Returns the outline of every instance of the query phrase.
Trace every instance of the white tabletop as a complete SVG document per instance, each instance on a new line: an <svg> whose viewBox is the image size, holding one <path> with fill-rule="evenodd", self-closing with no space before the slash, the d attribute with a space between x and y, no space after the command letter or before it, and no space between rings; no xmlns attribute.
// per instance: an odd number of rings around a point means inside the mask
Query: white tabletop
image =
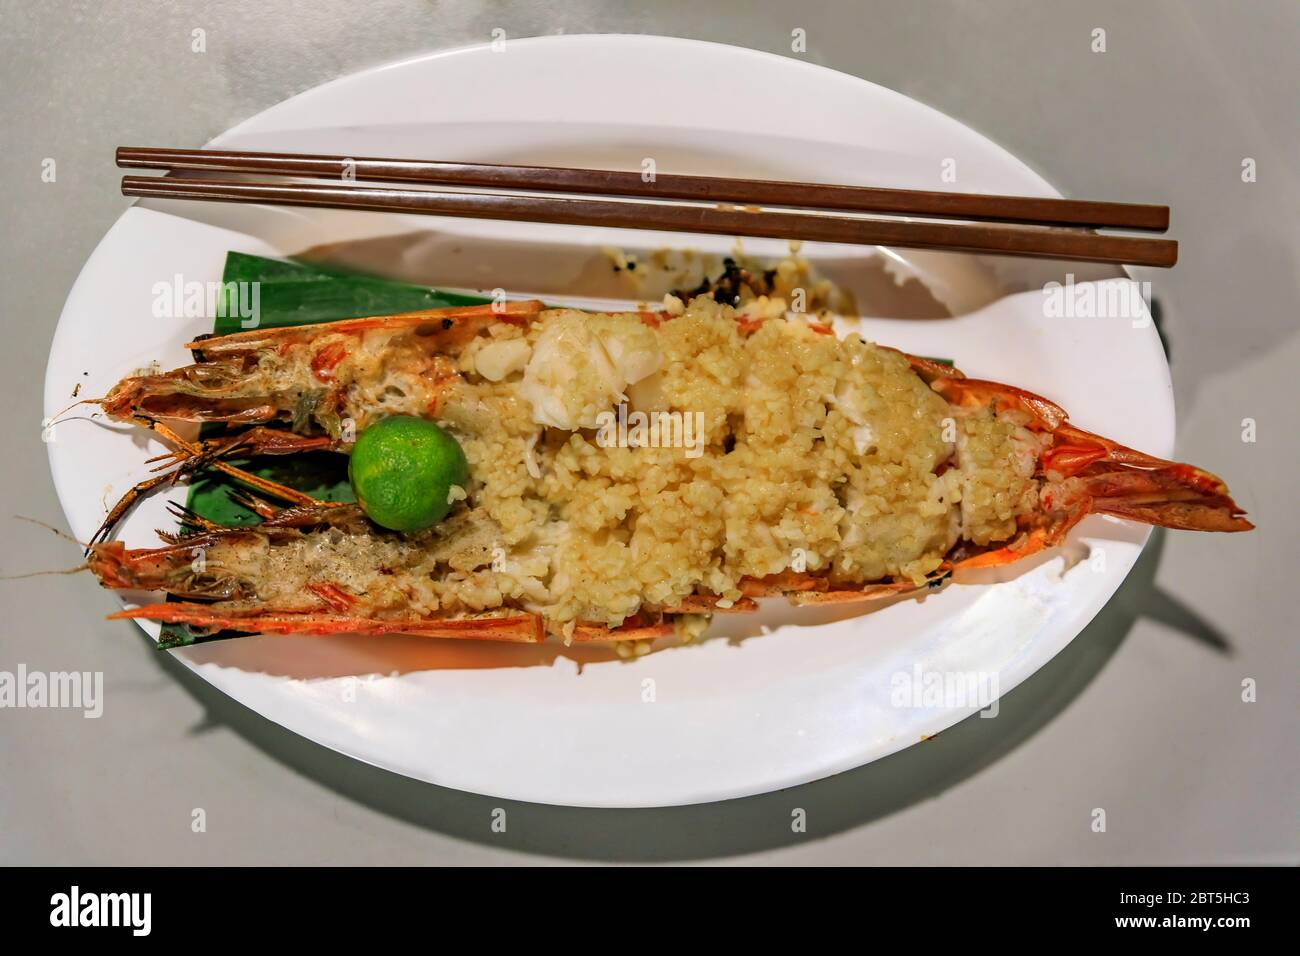
<svg viewBox="0 0 1300 956"><path fill-rule="evenodd" d="M84 574L0 582L0 671L103 671L106 708L98 720L64 709L0 709L0 863L496 863L739 860L758 863L1150 863L1295 862L1300 856L1295 574L1300 526L1292 501L1299 448L1290 404L1300 362L1300 182L1295 80L1300 71L1300 6L1288 1L1065 5L988 0L982 4L864 0L771 8L738 0L654 5L483 3L332 0L302 7L234 0L200 12L172 4L4 3L0 66L7 149L0 152L6 190L0 362L8 405L0 478L7 512L61 525L40 436L41 377L55 320L80 266L123 208L111 151L126 143L196 144L288 96L353 70L435 49L489 40L495 27L514 37L562 32L648 32L710 39L790 55L791 30L806 30L807 59L887 85L956 117L1012 150L1070 196L1170 203L1182 257L1176 270L1137 275L1152 282L1177 392L1179 456L1225 474L1259 530L1233 539L1160 531L1109 606L1059 657L1002 701L998 720L969 720L921 746L836 778L774 794L713 805L657 810L595 811L512 803L412 782L323 750L231 702L152 647L132 625L102 620L117 604ZM0 574L75 566L79 550L39 527L5 518ZM791 829L794 809L806 811L806 833ZM206 53L192 52L194 29L204 30ZM47 158L56 160L56 182L41 180ZM1254 159L1256 182L1242 182L1244 160ZM1257 440L1243 442L1243 419L1254 420ZM1105 29L1106 52L1093 52L1095 29ZM1242 701L1246 680L1254 680L1258 700ZM1093 832L1098 807L1106 812L1106 832Z"/></svg>

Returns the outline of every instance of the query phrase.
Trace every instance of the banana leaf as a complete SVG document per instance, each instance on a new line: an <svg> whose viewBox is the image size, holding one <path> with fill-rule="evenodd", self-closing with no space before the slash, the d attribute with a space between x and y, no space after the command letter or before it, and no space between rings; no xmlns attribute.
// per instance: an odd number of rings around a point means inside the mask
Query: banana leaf
<svg viewBox="0 0 1300 956"><path fill-rule="evenodd" d="M232 251L228 253L222 278L224 289L213 332L222 335L240 331L244 320L239 305L247 307L255 289L259 306L258 327L279 327L360 317L486 303L488 298L447 292L413 284L357 274L326 266L261 257Z"/></svg>

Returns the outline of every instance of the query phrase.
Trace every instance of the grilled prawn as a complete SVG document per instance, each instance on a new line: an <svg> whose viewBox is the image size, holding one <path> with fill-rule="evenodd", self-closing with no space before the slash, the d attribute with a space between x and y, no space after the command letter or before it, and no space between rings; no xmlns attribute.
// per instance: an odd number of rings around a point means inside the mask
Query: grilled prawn
<svg viewBox="0 0 1300 956"><path fill-rule="evenodd" d="M758 597L783 595L796 604L863 602L941 587L957 569L1007 564L1060 543L1075 524L1093 512L1189 530L1238 531L1252 528L1220 479L1198 468L1153 457L1073 426L1059 405L1014 387L967 378L957 370L766 310L735 310L704 297L654 313L590 314L521 302L247 332L192 342L196 364L163 374L124 379L100 404L109 415L152 428L172 445L174 469L139 485L111 511L91 550L90 565L105 587L164 591L174 599L116 615L245 632L392 632L492 640L641 641L674 633L694 637L713 613L751 611ZM391 413L432 417L458 437L470 462L470 488L445 521L426 532L400 534L379 529L354 505L322 502L231 465L232 456L348 450L357 431ZM264 518L256 527L223 528L191 513L161 548L132 550L106 537L140 492L208 466L248 484L246 502ZM192 442L175 433L174 422L224 423L225 433Z"/></svg>

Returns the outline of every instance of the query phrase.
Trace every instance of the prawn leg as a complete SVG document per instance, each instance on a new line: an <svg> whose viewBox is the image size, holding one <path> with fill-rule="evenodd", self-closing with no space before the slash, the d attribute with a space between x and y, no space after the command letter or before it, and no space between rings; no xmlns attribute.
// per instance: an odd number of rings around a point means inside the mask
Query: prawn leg
<svg viewBox="0 0 1300 956"><path fill-rule="evenodd" d="M151 459L148 463L161 462L154 470L172 469L139 482L125 493L109 512L91 539L87 549L109 539L117 525L141 498L160 486L175 484L180 478L206 467L211 467L268 495L301 507L320 508L336 507L337 503L321 501L305 493L254 474L222 460L230 455L285 454L336 447L337 443L325 436L308 438L276 429L256 428L239 435L208 440L188 441L160 422L147 422L147 426L174 447L171 451Z"/></svg>

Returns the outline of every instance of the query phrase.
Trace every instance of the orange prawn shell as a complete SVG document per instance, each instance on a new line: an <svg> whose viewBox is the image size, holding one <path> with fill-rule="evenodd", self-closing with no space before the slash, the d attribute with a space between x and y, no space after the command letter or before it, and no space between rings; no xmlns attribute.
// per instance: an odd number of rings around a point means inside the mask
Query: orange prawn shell
<svg viewBox="0 0 1300 956"><path fill-rule="evenodd" d="M1022 518L1020 534L1012 542L944 562L940 573L927 582L865 582L861 587L837 587L812 575L790 572L741 581L742 599L722 608L717 595L697 593L669 608L643 610L615 627L581 621L571 629L574 642L651 640L674 633L671 615L755 611L755 598L782 595L798 606L872 601L942 586L953 570L1009 564L1056 544L1088 513L1104 513L1149 523L1196 530L1242 531L1253 528L1218 477L1197 467L1157 458L1070 425L1065 410L1050 400L1023 389L991 381L966 378L959 369L903 352L915 372L956 409L992 408L996 413L1016 413L1031 430L1053 436L1038 460L1036 472L1043 481L1040 512ZM201 604L171 602L120 612L113 618L135 618L273 633L407 633L471 639L534 642L545 638L545 623L539 615L521 612L465 617L376 620L347 614L356 600L342 589L324 583L310 589L328 611L304 613L230 613ZM432 326L429 334L453 350L494 322L530 323L546 308L532 300L352 319L315 325L248 331L188 343L206 357L290 348L326 334L359 334L368 330ZM97 546L91 565L106 587L138 587L131 569L135 563L163 560L169 548L128 552L116 542ZM125 380L104 402L105 410L125 411L133 394L132 380ZM325 379L341 357L336 349L312 366ZM642 322L657 327L664 313L641 312ZM747 333L760 324L741 319L742 331Z"/></svg>

